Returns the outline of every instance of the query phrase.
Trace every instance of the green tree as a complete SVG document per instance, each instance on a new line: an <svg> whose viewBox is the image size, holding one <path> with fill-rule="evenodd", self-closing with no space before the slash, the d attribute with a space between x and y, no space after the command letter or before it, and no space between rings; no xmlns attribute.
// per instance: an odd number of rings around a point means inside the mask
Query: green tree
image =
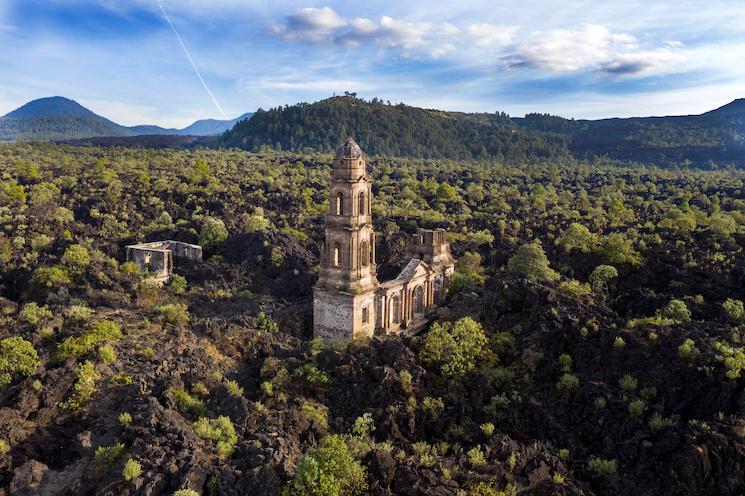
<svg viewBox="0 0 745 496"><path fill-rule="evenodd" d="M661 310L662 317L670 319L677 322L687 322L691 320L691 313L684 301L673 299Z"/></svg>
<svg viewBox="0 0 745 496"><path fill-rule="evenodd" d="M610 265L598 265L589 276L589 281L594 293L606 293L609 281L618 277L618 272L616 268Z"/></svg>
<svg viewBox="0 0 745 496"><path fill-rule="evenodd" d="M200 235L199 241L205 251L216 251L223 242L228 238L229 234L224 224L221 220L209 217L204 220L204 221Z"/></svg>
<svg viewBox="0 0 745 496"><path fill-rule="evenodd" d="M79 244L75 244L68 247L65 251L62 257L62 262L72 273L79 274L83 272L91 263L91 258L87 249L83 246Z"/></svg>
<svg viewBox="0 0 745 496"><path fill-rule="evenodd" d="M603 237L599 250L607 264L616 266L619 265L627 265L636 266L640 264L641 260L641 256L634 248L630 240L620 233L614 233Z"/></svg>
<svg viewBox="0 0 745 496"><path fill-rule="evenodd" d="M468 317L464 317L455 322L435 323L425 337L423 346L420 352L419 356L423 363L439 367L443 376L450 378L462 378L476 367L478 358L482 356L487 340L481 324Z"/></svg>
<svg viewBox="0 0 745 496"><path fill-rule="evenodd" d="M561 247L568 252L575 250L582 252L590 252L595 248L598 242L598 238L596 234L590 232L588 228L581 224L577 223L571 223L556 240L556 245Z"/></svg>
<svg viewBox="0 0 745 496"><path fill-rule="evenodd" d="M359 462L352 457L348 447L341 436L333 435L322 438L317 447L310 450L301 458L293 478L284 489L283 496L353 496L365 494L367 490L366 472Z"/></svg>
<svg viewBox="0 0 745 496"><path fill-rule="evenodd" d="M532 242L519 247L515 254L508 260L508 269L512 272L522 276L531 281L554 281L559 279L561 275L549 267L549 262L541 246L538 242Z"/></svg>

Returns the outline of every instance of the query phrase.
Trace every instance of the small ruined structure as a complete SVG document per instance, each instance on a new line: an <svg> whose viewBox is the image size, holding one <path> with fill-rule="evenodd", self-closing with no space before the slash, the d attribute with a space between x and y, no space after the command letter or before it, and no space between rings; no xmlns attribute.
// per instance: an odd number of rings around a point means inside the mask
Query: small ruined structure
<svg viewBox="0 0 745 496"><path fill-rule="evenodd" d="M173 257L198 261L202 261L202 250L201 246L172 240L167 240L126 246L126 261L135 263L143 270L148 270L153 281L159 284L164 284L169 281L173 270Z"/></svg>
<svg viewBox="0 0 745 496"><path fill-rule="evenodd" d="M448 281L454 271L454 264L444 230L418 230L408 245L408 262L398 277L381 285L377 280L375 258L375 235L372 225L372 184L366 173L366 165L360 147L350 138L337 149L330 181L330 209L326 217L325 241L321 249L320 277L314 289L313 313L314 323L314 336L326 341L348 340L358 333L365 335L417 332L429 322L432 313L444 300Z"/></svg>

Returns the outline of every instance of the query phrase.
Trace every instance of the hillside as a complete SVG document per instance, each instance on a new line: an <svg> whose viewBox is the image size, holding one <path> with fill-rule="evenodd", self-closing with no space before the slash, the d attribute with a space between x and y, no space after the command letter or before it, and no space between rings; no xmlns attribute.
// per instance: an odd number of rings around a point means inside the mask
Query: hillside
<svg viewBox="0 0 745 496"><path fill-rule="evenodd" d="M328 346L312 340L312 296L325 230L331 157L327 154L213 149L133 149L34 143L0 145L0 483L0 495L296 496L426 496L742 496L745 492L745 209L744 170L686 171L589 164L537 164L531 167L435 160L369 158L379 279L395 274L415 226L446 227L458 263L430 332L414 337L392 335ZM148 283L149 271L126 262L125 245L164 238L204 244L204 261L174 260L176 278L161 288ZM329 485L344 479L353 468L365 478L356 492L290 491L304 474L311 480L318 458L326 469L338 460L345 470L329 471ZM221 220L227 232L218 236L209 217ZM336 440L321 458L317 446Z"/></svg>
<svg viewBox="0 0 745 496"><path fill-rule="evenodd" d="M152 125L123 126L96 114L73 100L58 96L33 100L0 118L0 141L62 141L100 137L125 137L149 135L198 136L215 136L227 131L239 120L250 118L253 113L246 113L234 119L227 120L205 119L199 120L182 129L168 128Z"/></svg>
<svg viewBox="0 0 745 496"><path fill-rule="evenodd" d="M404 105L388 105L377 99L366 101L348 96L331 98L310 104L305 103L258 112L252 120L237 125L223 137L222 144L253 150L265 146L285 150L301 150L310 148L327 152L346 135L353 135L369 153L391 156L462 159L479 159L494 158L511 162L561 159L571 156L584 159L605 156L619 161L671 165L688 161L695 165L745 165L745 112L742 101L736 101L715 111L697 116L684 116L588 120L573 120L545 114L530 114L523 118L511 118L504 113L474 114L421 109Z"/></svg>

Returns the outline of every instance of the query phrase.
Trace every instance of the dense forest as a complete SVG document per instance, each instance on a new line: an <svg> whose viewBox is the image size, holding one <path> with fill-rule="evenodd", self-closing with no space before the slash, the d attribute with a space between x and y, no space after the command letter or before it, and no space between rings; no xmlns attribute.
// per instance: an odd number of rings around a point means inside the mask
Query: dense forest
<svg viewBox="0 0 745 496"><path fill-rule="evenodd" d="M585 159L605 157L626 162L637 162L667 166L684 163L710 168L730 165L745 166L745 108L739 101L701 116L590 120L572 120L544 114L529 114L524 118L511 118L504 113L474 114L422 109L401 104L393 105L374 99L367 101L350 96L341 96L310 104L306 103L257 112L254 118L239 123L223 137L223 144L253 150L266 146L279 150L301 151L307 149L329 151L348 134L352 134L369 153L383 155L464 160L493 159L515 163L548 159L563 161L570 157Z"/></svg>
<svg viewBox="0 0 745 496"><path fill-rule="evenodd" d="M391 105L377 99L368 102L351 96L329 98L312 104L304 103L268 111L258 110L250 120L239 123L224 136L222 144L255 150L263 146L284 150L296 150L311 149L331 152L350 132L369 153L390 156L463 159L486 158L492 157L515 162L545 158L563 159L569 157L564 139L547 134L520 131L506 114L470 114L429 110L403 105Z"/></svg>
<svg viewBox="0 0 745 496"><path fill-rule="evenodd" d="M0 145L0 488L9 494L289 495L451 495L455 496L572 495L741 495L745 490L745 343L745 171L697 171L573 162L552 148L552 138L524 145L562 160L512 165L496 159L456 160L371 157L379 277L396 275L407 237L419 226L448 228L457 266L448 298L430 332L419 336L364 339L332 346L311 340L311 298L328 201L329 154L269 150L98 148L37 143ZM136 265L124 261L125 244L168 238L202 243L206 256L200 264L177 260L176 275L166 287L153 286ZM448 125L419 117L426 133L464 132L470 117L454 115ZM304 123L303 140L315 132L315 147L331 149L334 137ZM502 146L506 116L483 116L493 121L493 146ZM363 127L360 142L402 151ZM284 111L305 122L314 115L301 106ZM258 122L283 122L273 110L257 114ZM470 158L480 156L467 140L459 149ZM381 111L418 112L374 103Z"/></svg>

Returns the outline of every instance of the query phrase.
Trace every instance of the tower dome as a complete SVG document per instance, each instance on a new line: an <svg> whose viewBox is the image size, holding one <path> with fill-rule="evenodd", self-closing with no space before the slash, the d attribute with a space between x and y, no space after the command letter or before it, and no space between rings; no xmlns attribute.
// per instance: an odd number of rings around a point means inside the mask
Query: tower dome
<svg viewBox="0 0 745 496"><path fill-rule="evenodd" d="M362 157L362 151L358 144L352 138L348 138L337 150L336 154L336 158L356 159Z"/></svg>

